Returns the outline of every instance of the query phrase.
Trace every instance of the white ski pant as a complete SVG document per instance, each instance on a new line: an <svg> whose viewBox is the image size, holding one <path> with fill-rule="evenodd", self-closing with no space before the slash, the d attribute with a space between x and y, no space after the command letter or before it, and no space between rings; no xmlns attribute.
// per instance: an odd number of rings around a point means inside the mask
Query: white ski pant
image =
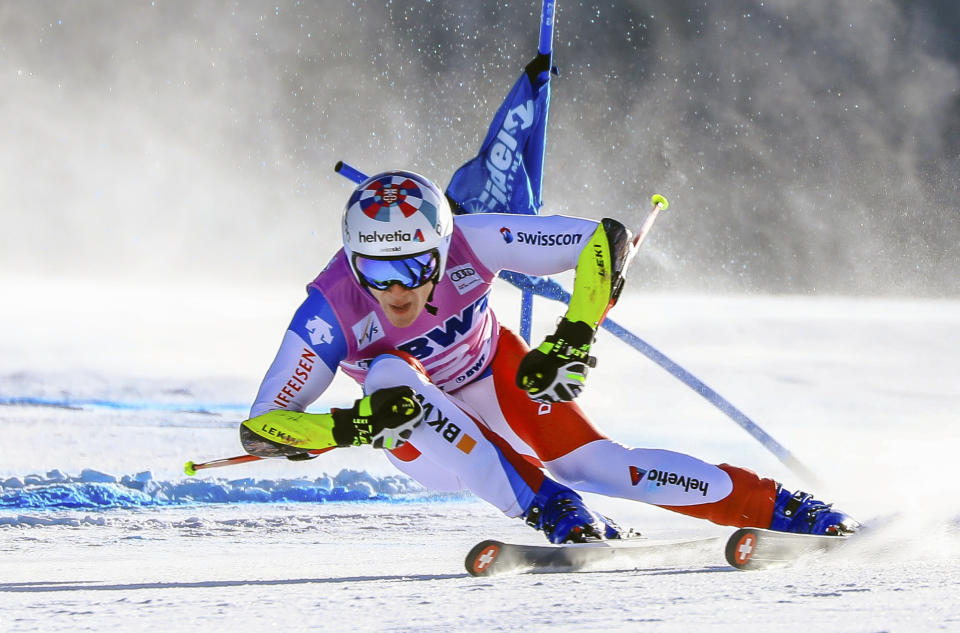
<svg viewBox="0 0 960 633"><path fill-rule="evenodd" d="M441 491L469 490L512 517L523 513L537 490L544 474L535 466L543 466L551 477L576 490L642 501L728 525L769 525L775 483L746 470L724 464L717 466L685 454L667 450L627 447L604 436L596 430L575 403L538 404L530 400L513 382L518 362L527 349L510 330L502 329L491 373L449 395L436 388L412 364L400 356L383 355L373 361L364 388L367 393L389 386L408 385L419 393L426 411L425 421L415 430L408 445L388 454L394 465L429 489Z"/></svg>

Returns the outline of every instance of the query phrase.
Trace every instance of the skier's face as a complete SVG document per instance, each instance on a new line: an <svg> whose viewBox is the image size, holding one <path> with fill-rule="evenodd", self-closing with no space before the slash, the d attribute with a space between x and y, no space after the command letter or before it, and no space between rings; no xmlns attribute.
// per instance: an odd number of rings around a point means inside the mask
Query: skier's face
<svg viewBox="0 0 960 633"><path fill-rule="evenodd" d="M382 309L393 326L402 328L410 326L414 322L424 309L435 282L432 281L413 289L406 289L396 282L383 291L369 288L370 292L379 303Z"/></svg>

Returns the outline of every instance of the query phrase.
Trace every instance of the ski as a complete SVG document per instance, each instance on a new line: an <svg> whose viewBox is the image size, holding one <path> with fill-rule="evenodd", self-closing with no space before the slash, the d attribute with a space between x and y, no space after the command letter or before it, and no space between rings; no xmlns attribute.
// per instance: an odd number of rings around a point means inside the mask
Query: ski
<svg viewBox="0 0 960 633"><path fill-rule="evenodd" d="M837 549L849 541L850 536L836 536L787 533L758 528L740 528L728 538L725 550L725 556L728 563L735 568L743 570L754 570L785 566L795 563L802 557L819 554Z"/></svg>
<svg viewBox="0 0 960 633"><path fill-rule="evenodd" d="M679 562L693 554L714 547L720 537L710 537L674 540L649 539L639 537L625 539L561 545L528 545L502 542L495 540L485 540L475 545L466 556L465 569L471 576L493 576L511 573L529 573L574 572L589 566L613 560L626 563L641 562L647 565L664 565Z"/></svg>

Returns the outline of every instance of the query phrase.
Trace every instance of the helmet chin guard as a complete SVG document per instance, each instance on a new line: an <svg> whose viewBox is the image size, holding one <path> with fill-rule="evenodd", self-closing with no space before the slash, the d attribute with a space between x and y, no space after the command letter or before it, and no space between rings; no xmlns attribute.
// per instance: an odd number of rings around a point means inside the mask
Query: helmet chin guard
<svg viewBox="0 0 960 633"><path fill-rule="evenodd" d="M367 178L352 193L346 205L342 224L343 246L353 274L359 283L363 282L354 265L354 255L377 259L401 259L435 250L438 255L439 262L434 281L439 281L444 272L453 230L453 218L447 199L437 186L421 175L406 171L388 171Z"/></svg>

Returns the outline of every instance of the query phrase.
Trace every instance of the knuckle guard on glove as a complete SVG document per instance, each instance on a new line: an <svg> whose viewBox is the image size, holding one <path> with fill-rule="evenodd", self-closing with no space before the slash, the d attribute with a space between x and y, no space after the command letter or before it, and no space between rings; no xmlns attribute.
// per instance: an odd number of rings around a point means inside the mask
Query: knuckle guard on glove
<svg viewBox="0 0 960 633"><path fill-rule="evenodd" d="M351 409L333 411L334 425L333 434L339 446L371 445L375 448L393 449L403 445L410 437L414 428L419 425L423 417L423 408L410 387L401 386L381 389L366 397L359 399Z"/></svg>
<svg viewBox="0 0 960 633"><path fill-rule="evenodd" d="M589 325L581 321L573 322L562 319L554 334L547 337L539 347L529 352L522 360L518 368L516 379L517 386L525 390L531 399L542 402L570 401L577 397L582 390L588 370L596 365L596 358L588 354L593 339L594 331Z"/></svg>

